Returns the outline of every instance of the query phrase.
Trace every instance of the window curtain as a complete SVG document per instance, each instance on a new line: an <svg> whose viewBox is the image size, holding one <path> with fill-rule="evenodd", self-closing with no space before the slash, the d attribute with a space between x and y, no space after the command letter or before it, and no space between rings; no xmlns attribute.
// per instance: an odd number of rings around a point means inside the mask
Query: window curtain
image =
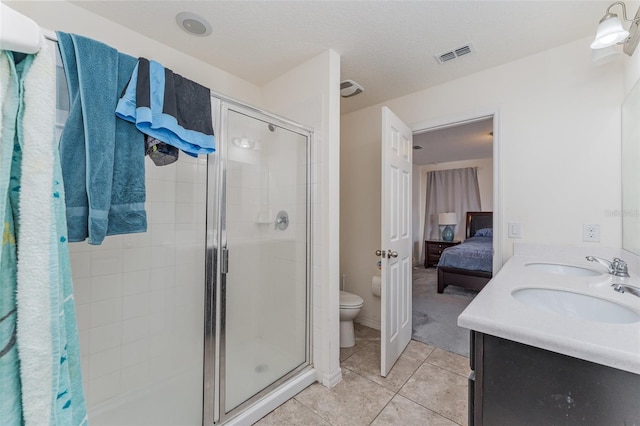
<svg viewBox="0 0 640 426"><path fill-rule="evenodd" d="M427 173L424 240L437 240L441 238L442 229L438 224L438 213L455 212L457 217L457 223L454 230L454 240L464 240L466 213L470 211L481 211L479 187L477 177L477 167L432 171Z"/></svg>

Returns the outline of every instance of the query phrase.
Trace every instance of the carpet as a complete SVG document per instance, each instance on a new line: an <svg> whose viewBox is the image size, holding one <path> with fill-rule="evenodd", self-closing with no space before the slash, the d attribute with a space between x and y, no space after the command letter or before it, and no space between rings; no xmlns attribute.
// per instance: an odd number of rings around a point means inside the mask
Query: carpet
<svg viewBox="0 0 640 426"><path fill-rule="evenodd" d="M412 318L413 322L412 339L452 352L469 357L469 330L457 326L457 318L478 293L477 291L451 286L446 287L442 294L437 293L437 268L413 267L413 301Z"/></svg>

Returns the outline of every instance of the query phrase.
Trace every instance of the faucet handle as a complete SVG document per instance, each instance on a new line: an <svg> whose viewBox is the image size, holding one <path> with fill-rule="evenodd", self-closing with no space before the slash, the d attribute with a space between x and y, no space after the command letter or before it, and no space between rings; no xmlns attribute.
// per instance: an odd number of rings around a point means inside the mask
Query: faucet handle
<svg viewBox="0 0 640 426"><path fill-rule="evenodd" d="M630 277L629 273L628 272L628 267L627 263L623 260L619 258L614 258L612 264L612 270L613 275L623 277Z"/></svg>

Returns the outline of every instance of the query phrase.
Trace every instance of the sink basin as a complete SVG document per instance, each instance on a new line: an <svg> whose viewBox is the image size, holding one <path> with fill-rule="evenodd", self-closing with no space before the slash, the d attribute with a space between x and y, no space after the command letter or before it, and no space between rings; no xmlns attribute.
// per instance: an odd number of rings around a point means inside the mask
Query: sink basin
<svg viewBox="0 0 640 426"><path fill-rule="evenodd" d="M592 276L597 276L602 275L602 273L586 268L575 266L562 264L548 263L528 263L524 265L526 267L537 270L554 274L563 275L581 276L585 277Z"/></svg>
<svg viewBox="0 0 640 426"><path fill-rule="evenodd" d="M634 323L640 321L640 314L632 309L608 300L593 296L568 291L544 288L522 288L513 291L512 296L521 303L540 309L553 312L574 318L607 323Z"/></svg>

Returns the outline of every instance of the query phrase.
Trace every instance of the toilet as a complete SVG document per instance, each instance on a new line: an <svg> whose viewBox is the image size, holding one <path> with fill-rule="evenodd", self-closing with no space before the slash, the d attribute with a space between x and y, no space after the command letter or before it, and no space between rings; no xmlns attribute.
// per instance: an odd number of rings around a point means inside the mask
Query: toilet
<svg viewBox="0 0 640 426"><path fill-rule="evenodd" d="M365 301L358 295L343 291L340 291L340 347L343 348L353 347L355 344L355 338L353 321L359 313Z"/></svg>

